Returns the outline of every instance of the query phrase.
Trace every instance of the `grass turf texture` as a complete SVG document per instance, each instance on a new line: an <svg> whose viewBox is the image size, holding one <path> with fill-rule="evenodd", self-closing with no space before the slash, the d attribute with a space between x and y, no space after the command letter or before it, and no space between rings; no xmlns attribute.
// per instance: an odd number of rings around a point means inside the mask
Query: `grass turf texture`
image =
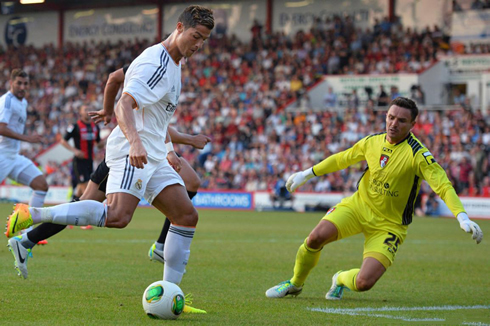
<svg viewBox="0 0 490 326"><path fill-rule="evenodd" d="M201 211L199 225L191 248L192 252L181 287L185 293L193 292L195 307L207 310L208 315L183 315L172 323L186 325L359 325L428 324L439 325L471 323L482 325L490 323L490 221L478 221L487 237L478 247L469 235L464 233L454 219L415 218L406 241L399 249L395 263L372 290L364 293L345 292L343 301L335 302L325 301L324 296L330 285L332 275L340 269L348 269L361 266L363 237L357 236L329 245L324 249L319 263L310 275L302 293L298 298L267 299L264 293L268 288L291 277L297 248L323 215L317 212L308 214L265 212ZM141 301L143 291L152 282L162 278L163 264L149 262L147 251L160 232L164 219L155 209L138 209L130 225L124 230L96 229L87 232L78 228L64 230L50 240L48 246L33 248L34 258L29 259L29 279L18 278L13 268L13 258L6 246L1 246L0 289L0 313L2 325L124 325L155 324L163 322L149 319L143 312ZM310 310L309 308L332 308L345 309L397 307L464 306L486 305L480 309L424 311L352 311L338 310L336 314ZM8 216L12 205L0 204L0 215Z"/></svg>

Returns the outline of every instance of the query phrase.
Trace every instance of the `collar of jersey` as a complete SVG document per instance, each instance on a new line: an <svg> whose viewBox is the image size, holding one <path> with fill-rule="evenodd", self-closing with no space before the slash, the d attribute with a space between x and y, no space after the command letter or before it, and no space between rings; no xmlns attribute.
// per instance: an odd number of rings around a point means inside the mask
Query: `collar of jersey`
<svg viewBox="0 0 490 326"><path fill-rule="evenodd" d="M180 65L180 60L179 63L175 62L173 58L171 56L169 52L162 41L161 43L160 41L160 43L164 49L164 50L169 56L172 60L172 61L178 68Z"/></svg>
<svg viewBox="0 0 490 326"><path fill-rule="evenodd" d="M413 134L410 131L409 133L404 139L399 142L395 144L392 144L387 141L386 136L385 137L385 144L389 147L395 147L404 142Z"/></svg>

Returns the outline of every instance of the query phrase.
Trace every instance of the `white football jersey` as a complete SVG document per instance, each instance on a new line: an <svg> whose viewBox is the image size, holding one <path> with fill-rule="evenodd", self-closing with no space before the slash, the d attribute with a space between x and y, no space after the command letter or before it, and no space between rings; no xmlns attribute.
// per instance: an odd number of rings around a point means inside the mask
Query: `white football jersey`
<svg viewBox="0 0 490 326"><path fill-rule="evenodd" d="M167 153L165 145L165 140L168 126L177 106L181 90L181 65L175 63L163 45L159 43L148 48L132 62L125 76L123 92L129 95L135 100L137 107L133 112L135 119L136 128L149 157L156 160L166 159ZM107 141L106 160L118 159L129 154L130 144L118 125L111 133Z"/></svg>
<svg viewBox="0 0 490 326"><path fill-rule="evenodd" d="M6 123L8 128L20 134L24 134L25 126L27 115L27 108L28 102L24 97L21 101L9 91L7 93L0 97L0 123ZM17 154L20 150L21 141L8 137L0 136L0 155L4 156Z"/></svg>

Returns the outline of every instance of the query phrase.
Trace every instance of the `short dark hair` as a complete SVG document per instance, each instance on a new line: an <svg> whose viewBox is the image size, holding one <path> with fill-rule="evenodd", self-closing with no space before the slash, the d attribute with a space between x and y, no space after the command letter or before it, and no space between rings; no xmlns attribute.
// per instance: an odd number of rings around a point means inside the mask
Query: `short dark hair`
<svg viewBox="0 0 490 326"><path fill-rule="evenodd" d="M178 22L182 23L185 29L190 27L194 28L198 25L202 25L206 27L211 30L214 28L214 19L212 10L198 5L191 5L186 8L178 18Z"/></svg>
<svg viewBox="0 0 490 326"><path fill-rule="evenodd" d="M19 68L15 68L17 69L13 69L11 73L10 80L15 80L16 77L20 77L24 78L28 77L28 74L26 72Z"/></svg>
<svg viewBox="0 0 490 326"><path fill-rule="evenodd" d="M393 99L389 105L389 107L393 106L394 105L410 110L411 112L412 121L416 121L415 120L418 115L419 110L415 102L412 100L408 98L404 97L398 97L394 99Z"/></svg>

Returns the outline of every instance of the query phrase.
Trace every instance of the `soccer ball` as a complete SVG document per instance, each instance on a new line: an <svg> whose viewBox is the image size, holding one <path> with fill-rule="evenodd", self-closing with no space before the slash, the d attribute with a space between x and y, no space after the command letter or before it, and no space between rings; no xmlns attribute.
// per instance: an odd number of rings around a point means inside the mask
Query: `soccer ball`
<svg viewBox="0 0 490 326"><path fill-rule="evenodd" d="M165 281L158 281L149 285L143 293L142 302L145 313L151 318L156 319L177 319L183 311L185 303L184 295L179 286L173 283Z"/></svg>

